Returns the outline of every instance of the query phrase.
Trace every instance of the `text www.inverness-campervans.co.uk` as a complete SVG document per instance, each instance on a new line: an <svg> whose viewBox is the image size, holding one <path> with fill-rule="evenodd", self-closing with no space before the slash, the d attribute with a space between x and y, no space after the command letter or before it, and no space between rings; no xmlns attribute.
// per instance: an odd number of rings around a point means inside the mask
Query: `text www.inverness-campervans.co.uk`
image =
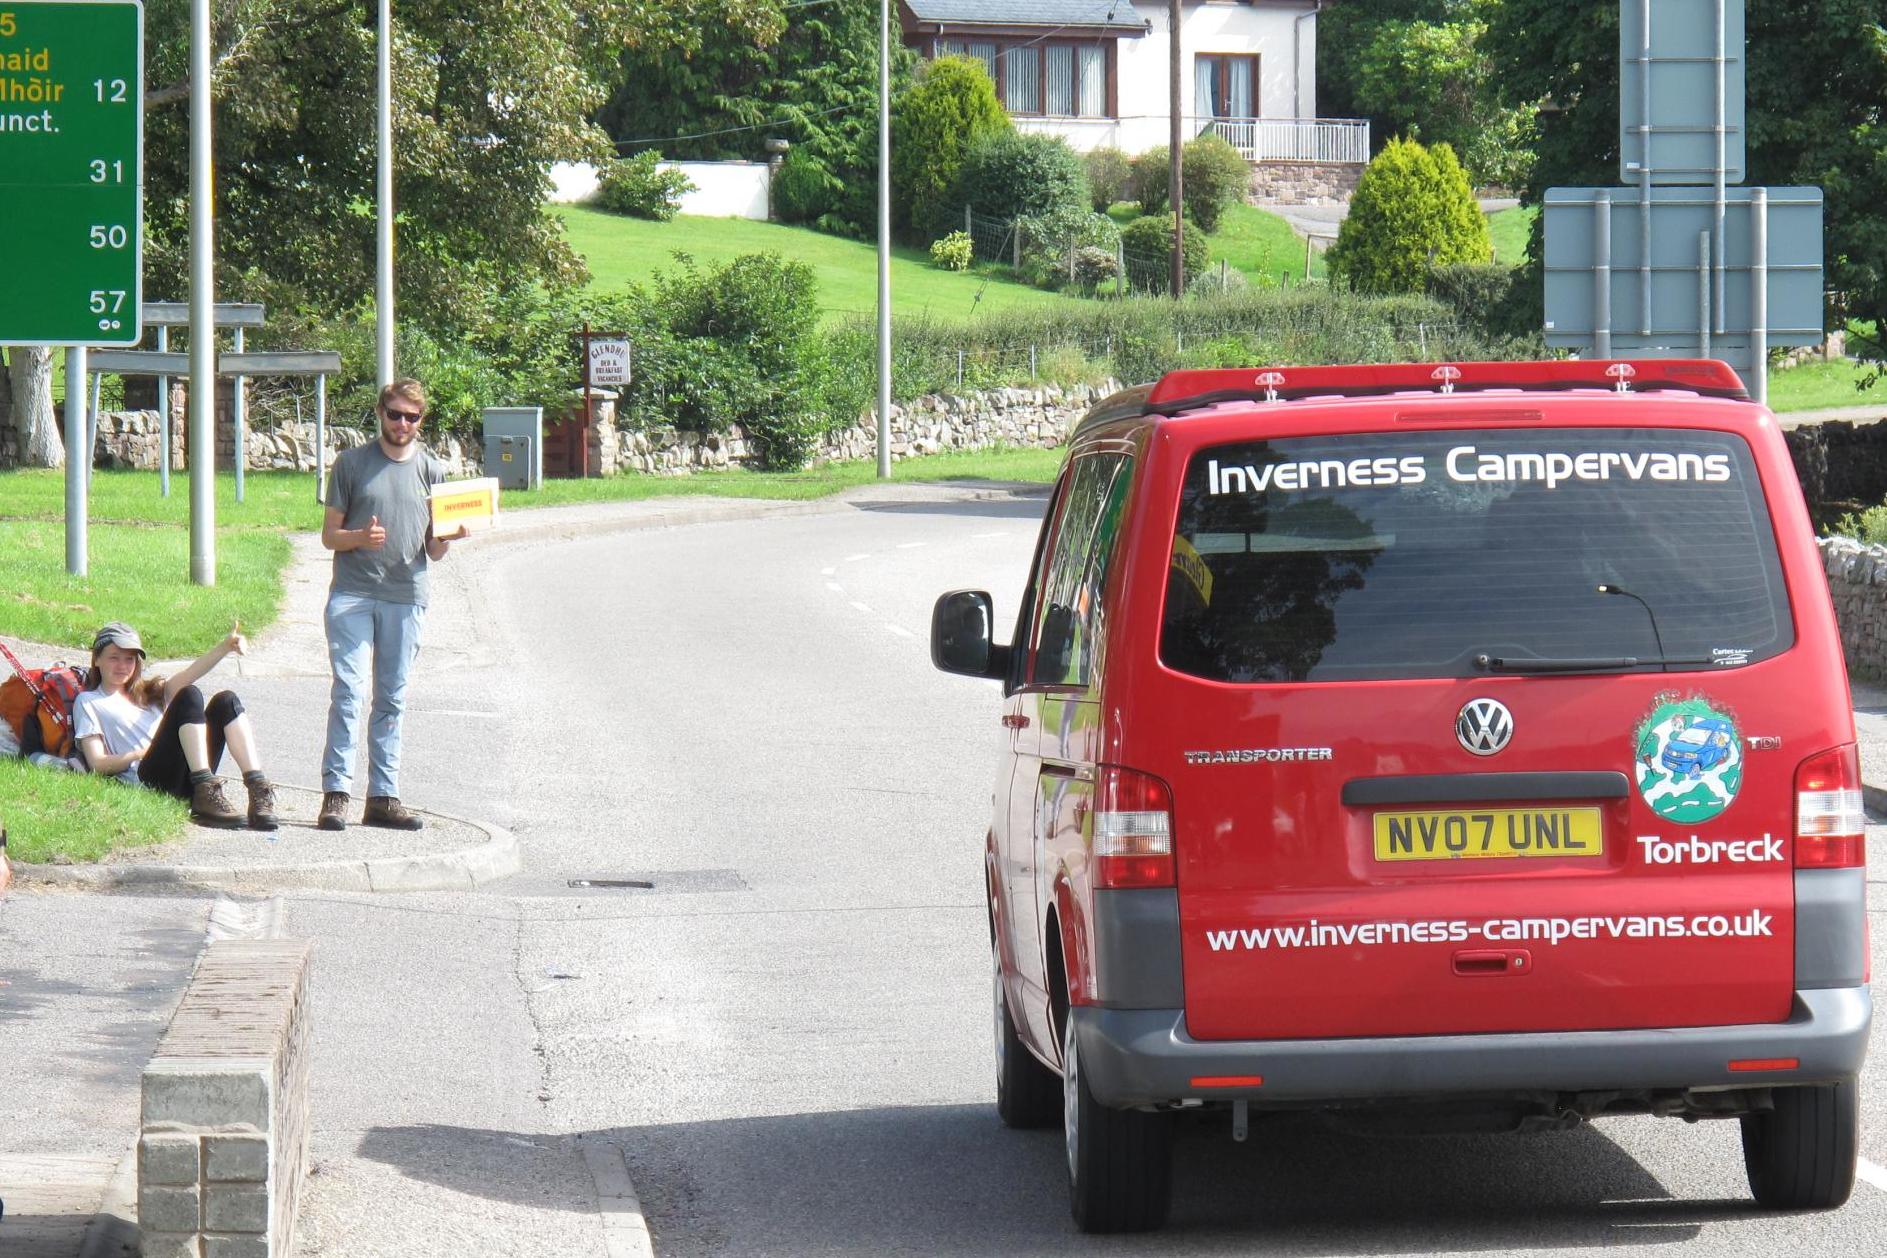
<svg viewBox="0 0 1887 1258"><path fill-rule="evenodd" d="M1704 938L1773 938L1773 914L1753 909L1733 915L1600 916L1492 918L1478 922L1463 919L1345 923L1308 922L1205 932L1211 951L1267 950L1473 942L1558 944L1570 940L1681 939Z"/></svg>

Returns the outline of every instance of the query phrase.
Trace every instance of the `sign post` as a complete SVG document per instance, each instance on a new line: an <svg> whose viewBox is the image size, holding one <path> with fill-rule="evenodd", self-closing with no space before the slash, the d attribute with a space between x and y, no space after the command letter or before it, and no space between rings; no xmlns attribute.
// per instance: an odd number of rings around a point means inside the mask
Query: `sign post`
<svg viewBox="0 0 1887 1258"><path fill-rule="evenodd" d="M86 504L91 452L85 413L85 350L87 346L135 345L141 335L137 314L140 298L143 73L142 10L139 0L0 0L0 198L7 206L7 226L0 234L0 345L69 347L66 404L68 574L82 576L88 571Z"/></svg>
<svg viewBox="0 0 1887 1258"><path fill-rule="evenodd" d="M581 342L580 359L584 419L581 437L580 469L582 477L587 478L589 474L589 431L593 421L592 392L594 386L606 384L622 385L630 382L631 346L623 333L594 331L586 322L577 335Z"/></svg>

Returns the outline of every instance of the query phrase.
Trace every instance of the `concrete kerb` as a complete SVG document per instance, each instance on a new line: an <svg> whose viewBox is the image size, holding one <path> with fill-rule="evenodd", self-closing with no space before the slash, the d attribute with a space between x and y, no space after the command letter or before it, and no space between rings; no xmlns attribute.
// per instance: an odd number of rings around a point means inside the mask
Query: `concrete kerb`
<svg viewBox="0 0 1887 1258"><path fill-rule="evenodd" d="M22 883L101 891L176 889L209 890L251 894L292 890L316 890L369 892L407 892L467 890L511 876L522 868L521 849L514 834L490 823L434 812L420 814L462 824L484 833L486 841L455 851L354 861L324 861L266 867L147 864L71 866L15 863L15 876Z"/></svg>

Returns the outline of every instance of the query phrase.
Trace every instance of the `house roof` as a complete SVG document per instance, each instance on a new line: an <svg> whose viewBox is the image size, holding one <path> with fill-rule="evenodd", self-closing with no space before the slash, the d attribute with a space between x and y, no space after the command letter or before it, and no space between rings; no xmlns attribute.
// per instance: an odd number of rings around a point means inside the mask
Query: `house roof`
<svg viewBox="0 0 1887 1258"><path fill-rule="evenodd" d="M941 23L957 25L1055 27L1144 31L1148 23L1127 0L903 0L904 6L919 23Z"/></svg>

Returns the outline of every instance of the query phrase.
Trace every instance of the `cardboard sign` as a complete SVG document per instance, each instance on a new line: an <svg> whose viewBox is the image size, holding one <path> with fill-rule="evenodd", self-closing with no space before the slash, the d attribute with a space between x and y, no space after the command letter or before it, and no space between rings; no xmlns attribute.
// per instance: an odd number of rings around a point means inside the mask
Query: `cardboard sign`
<svg viewBox="0 0 1887 1258"><path fill-rule="evenodd" d="M455 533L462 527L475 532L493 525L497 516L500 482L495 478L474 479L444 482L434 486L429 494L433 532L437 537Z"/></svg>
<svg viewBox="0 0 1887 1258"><path fill-rule="evenodd" d="M631 351L630 342L625 339L606 340L590 340L589 345L589 378L592 385L620 385L630 383Z"/></svg>

